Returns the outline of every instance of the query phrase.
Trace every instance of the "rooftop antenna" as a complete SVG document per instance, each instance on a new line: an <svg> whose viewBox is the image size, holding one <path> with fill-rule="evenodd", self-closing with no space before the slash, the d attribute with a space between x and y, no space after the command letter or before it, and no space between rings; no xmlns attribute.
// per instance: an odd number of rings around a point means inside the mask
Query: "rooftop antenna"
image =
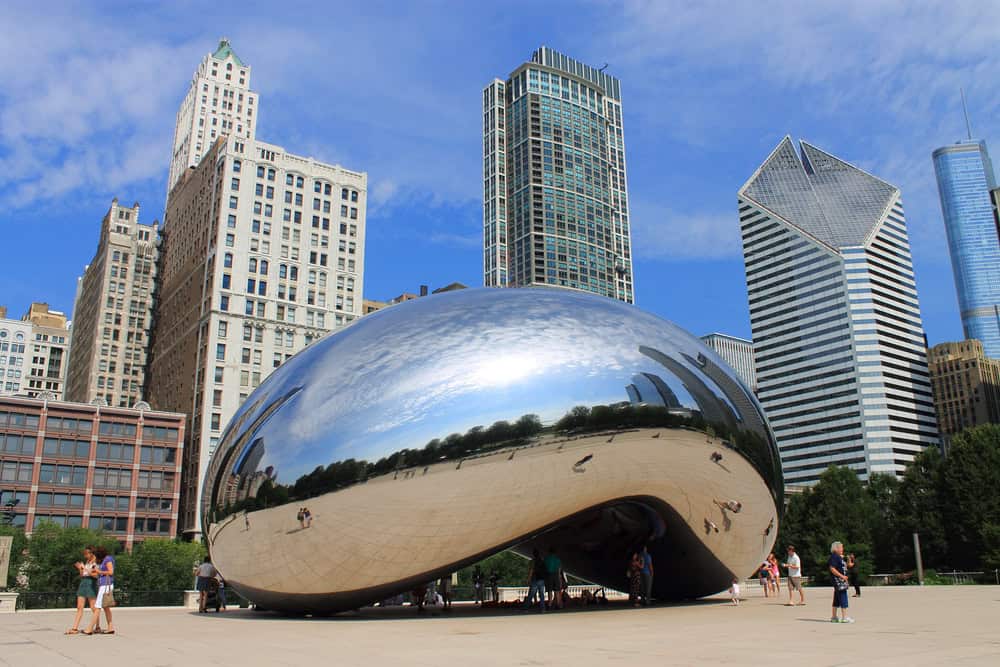
<svg viewBox="0 0 1000 667"><path fill-rule="evenodd" d="M967 108L966 99L963 88L960 88L960 92L962 101L963 111L967 128L967 135L969 140L972 140L971 126L970 122Z"/></svg>

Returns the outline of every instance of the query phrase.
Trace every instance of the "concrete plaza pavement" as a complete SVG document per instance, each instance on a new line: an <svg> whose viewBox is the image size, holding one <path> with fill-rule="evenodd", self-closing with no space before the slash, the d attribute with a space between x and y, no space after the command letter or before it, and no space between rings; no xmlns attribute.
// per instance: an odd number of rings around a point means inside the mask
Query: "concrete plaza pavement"
<svg viewBox="0 0 1000 667"><path fill-rule="evenodd" d="M290 618L245 610L203 615L179 608L115 610L117 636L63 636L73 611L21 612L0 617L0 665L80 665L102 667L153 665L427 665L592 665L610 662L630 665L903 665L1000 665L1000 635L996 631L1000 610L1000 586L868 587L860 600L851 597L853 625L829 623L830 588L807 589L808 606L787 607L772 598L752 597L736 608L721 598L641 609L622 606L545 614L484 610L458 605L451 614L417 616L411 608L376 609L330 618Z"/></svg>

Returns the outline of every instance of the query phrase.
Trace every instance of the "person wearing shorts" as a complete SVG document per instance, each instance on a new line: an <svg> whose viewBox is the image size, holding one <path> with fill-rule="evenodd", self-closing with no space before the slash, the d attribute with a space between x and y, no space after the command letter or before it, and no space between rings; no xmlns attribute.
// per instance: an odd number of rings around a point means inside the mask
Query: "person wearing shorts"
<svg viewBox="0 0 1000 667"><path fill-rule="evenodd" d="M559 609L563 607L562 592L562 570L561 561L557 555L554 548L550 548L548 554L544 559L546 575L545 578L545 584L549 597L549 609Z"/></svg>
<svg viewBox="0 0 1000 667"><path fill-rule="evenodd" d="M114 582L115 559L107 551L105 547L97 547L94 554L99 562L97 571L98 575L98 586L97 593L93 607L94 615L88 629L82 633L90 636L99 622L101 612L103 608L106 618L106 629L102 634L111 635L117 634L113 623L111 605L104 604L108 598L113 598Z"/></svg>
<svg viewBox="0 0 1000 667"><path fill-rule="evenodd" d="M788 545L787 550L786 561L781 565L787 569L788 573L789 606L795 606L793 599L793 592L798 590L799 598L799 604L804 605L805 603L804 590L802 584L801 558L797 554L793 545Z"/></svg>
<svg viewBox="0 0 1000 667"><path fill-rule="evenodd" d="M198 566L196 573L197 577L196 584L196 589L199 593L199 613L207 613L206 605L208 593L211 585L211 580L218 576L218 572L211 562L211 558L206 556L201 565Z"/></svg>

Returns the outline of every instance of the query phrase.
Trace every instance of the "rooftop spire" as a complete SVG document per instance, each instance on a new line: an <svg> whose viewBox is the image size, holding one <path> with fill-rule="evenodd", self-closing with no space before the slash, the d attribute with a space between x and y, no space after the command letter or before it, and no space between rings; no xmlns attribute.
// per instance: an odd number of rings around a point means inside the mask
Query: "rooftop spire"
<svg viewBox="0 0 1000 667"><path fill-rule="evenodd" d="M212 55L212 57L218 60L224 60L231 55L237 66L243 66L244 64L239 57L235 54L227 37L222 37L216 50Z"/></svg>
<svg viewBox="0 0 1000 667"><path fill-rule="evenodd" d="M967 137L971 142L972 138L971 126L970 122L967 108L966 99L963 88L960 88L960 93L961 97L964 116L967 129Z"/></svg>

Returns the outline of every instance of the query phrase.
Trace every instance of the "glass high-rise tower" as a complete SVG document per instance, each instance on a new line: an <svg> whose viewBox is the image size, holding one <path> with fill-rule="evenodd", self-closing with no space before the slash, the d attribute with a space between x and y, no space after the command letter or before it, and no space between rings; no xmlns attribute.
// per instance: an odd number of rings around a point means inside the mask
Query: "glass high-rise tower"
<svg viewBox="0 0 1000 667"><path fill-rule="evenodd" d="M484 137L484 285L500 287L551 285L593 292L632 303L634 298L620 86L619 79L543 46L505 80L496 79L483 89Z"/></svg>
<svg viewBox="0 0 1000 667"><path fill-rule="evenodd" d="M934 150L933 159L965 337L982 341L986 356L1000 358L1000 231L989 192L997 186L985 142L972 139Z"/></svg>
<svg viewBox="0 0 1000 667"><path fill-rule="evenodd" d="M800 156L787 136L739 191L738 197L758 394L774 432L780 452L786 484L813 484L830 465L847 466L864 479L872 473L901 474L916 453L939 442L919 304L899 189L803 141Z"/></svg>

